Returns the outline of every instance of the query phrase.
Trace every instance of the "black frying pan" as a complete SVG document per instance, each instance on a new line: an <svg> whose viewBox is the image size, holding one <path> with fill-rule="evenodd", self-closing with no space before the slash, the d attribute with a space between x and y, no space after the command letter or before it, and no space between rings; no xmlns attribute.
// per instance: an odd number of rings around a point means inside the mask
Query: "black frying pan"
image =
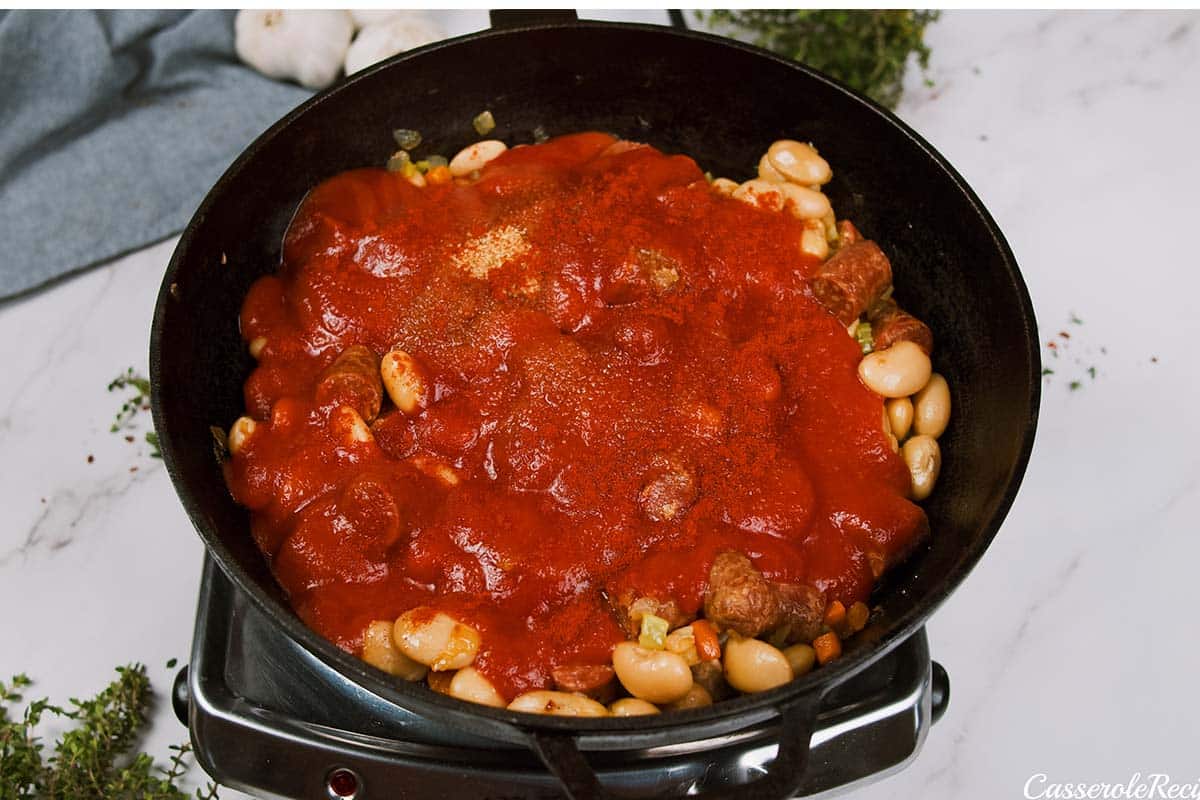
<svg viewBox="0 0 1200 800"><path fill-rule="evenodd" d="M729 40L650 26L566 22L495 29L415 50L355 76L304 104L255 141L215 185L184 232L164 278L153 322L150 357L155 422L168 472L194 525L221 568L286 632L334 669L393 703L495 739L532 746L575 798L604 796L582 751L653 746L717 735L781 714L785 735L767 776L754 783L754 796L788 796L804 772L809 736L820 697L912 634L959 583L988 547L1015 496L1033 442L1040 391L1040 361L1032 306L1009 246L966 182L927 143L885 110L806 67ZM231 500L214 456L210 425L228 426L243 410L241 385L253 366L238 332L238 312L250 283L277 268L284 230L303 195L320 181L348 168L383 164L393 149L390 133L396 127L418 128L425 136L424 152L451 154L475 139L470 120L490 108L498 124L493 135L512 144L532 141L537 127L552 135L596 128L691 156L714 174L746 179L769 142L786 137L814 141L835 169L828 192L840 217L850 218L892 258L898 301L931 325L937 340L934 367L949 379L956 411L942 442L944 461L939 487L926 506L932 525L931 541L881 584L874 599L881 609L867 629L847 643L844 657L781 688L686 712L622 719L536 717L462 703L379 672L315 635L294 616L248 533L248 513Z"/></svg>

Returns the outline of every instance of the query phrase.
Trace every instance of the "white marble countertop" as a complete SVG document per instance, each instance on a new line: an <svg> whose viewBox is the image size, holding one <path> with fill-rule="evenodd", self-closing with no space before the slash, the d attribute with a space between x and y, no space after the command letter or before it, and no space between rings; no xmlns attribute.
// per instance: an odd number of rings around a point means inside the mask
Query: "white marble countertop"
<svg viewBox="0 0 1200 800"><path fill-rule="evenodd" d="M1200 163L1195 142L1200 123L1200 14L1028 13L951 12L931 29L933 89L914 78L899 113L956 164L992 211L1013 247L1034 299L1044 341L1070 333L1045 387L1040 430L1025 484L999 536L973 574L928 625L932 650L952 676L952 703L915 762L904 771L858 792L861 798L1021 798L1028 778L1042 772L1048 782L1127 782L1136 774L1166 773L1182 784L1199 779L1200 652L1190 599L1200 560L1200 369L1194 356L1200 333L1200 265L1192 239L1200 213ZM202 550L161 466L140 440L131 444L108 429L119 402L104 386L127 365L145 371L149 323L159 281L174 242L164 242L25 299L0 305L0 441L5 467L0 489L0 674L24 670L37 678L36 691L60 698L98 691L116 664L146 662L162 699L146 746L159 756L186 735L165 702L172 675L164 662L188 655ZM460 14L453 33L479 25L479 15Z"/></svg>

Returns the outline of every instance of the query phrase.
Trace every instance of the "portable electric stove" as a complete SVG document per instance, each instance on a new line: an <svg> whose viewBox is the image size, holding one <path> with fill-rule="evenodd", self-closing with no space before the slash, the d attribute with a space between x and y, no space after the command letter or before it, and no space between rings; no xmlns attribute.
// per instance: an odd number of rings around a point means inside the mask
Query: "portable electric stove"
<svg viewBox="0 0 1200 800"><path fill-rule="evenodd" d="M465 733L438 719L425 718L382 699L331 670L278 629L206 557L191 660L175 679L175 713L188 725L199 763L221 784L264 798L513 798L561 797L561 787L530 750ZM923 628L881 660L827 695L811 738L802 796L835 795L898 771L916 757L931 724L942 715L949 698L948 676L939 664L931 661ZM754 780L777 754L778 720L758 721L742 730L717 737L669 746L609 753L595 765L602 783L624 797L684 796L719 787L730 788Z"/></svg>

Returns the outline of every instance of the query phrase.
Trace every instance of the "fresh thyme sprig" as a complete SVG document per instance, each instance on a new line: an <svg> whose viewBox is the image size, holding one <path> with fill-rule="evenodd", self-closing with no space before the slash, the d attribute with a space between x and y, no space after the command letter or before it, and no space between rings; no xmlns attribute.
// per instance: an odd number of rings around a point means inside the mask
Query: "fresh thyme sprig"
<svg viewBox="0 0 1200 800"><path fill-rule="evenodd" d="M132 366L108 384L108 392L130 390L135 393L125 400L116 415L109 431L115 433L133 427L133 422L139 411L150 409L151 386L149 379L136 372ZM152 430L146 432L144 436L145 441L150 448L151 457L162 458L157 433Z"/></svg>
<svg viewBox="0 0 1200 800"><path fill-rule="evenodd" d="M137 664L117 668L118 678L91 700L71 699L67 708L50 704L45 698L29 702L18 720L9 716L12 706L23 701L23 692L32 684L26 674L15 675L9 684L0 683L0 800L31 800L38 797L53 800L188 800L189 796L177 785L188 769L189 744L173 746L168 765L160 768L146 752L130 754L145 723L152 692L144 666ZM35 732L46 714L72 720L76 726L62 735L49 758L43 758L44 744ZM194 796L200 800L215 800L217 788L211 783L205 790L197 790Z"/></svg>
<svg viewBox="0 0 1200 800"><path fill-rule="evenodd" d="M924 29L940 15L935 11L897 10L810 10L717 10L695 13L714 31L748 41L827 73L890 108L895 108L901 97L904 76L910 55L914 54L922 70L927 68L931 50L924 42Z"/></svg>

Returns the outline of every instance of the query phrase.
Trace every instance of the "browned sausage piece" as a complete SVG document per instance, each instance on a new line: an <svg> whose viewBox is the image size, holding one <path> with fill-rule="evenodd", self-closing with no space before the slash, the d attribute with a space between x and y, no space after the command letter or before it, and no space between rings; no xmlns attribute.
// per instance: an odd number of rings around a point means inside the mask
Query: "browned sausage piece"
<svg viewBox="0 0 1200 800"><path fill-rule="evenodd" d="M708 691L714 700L720 700L732 696L733 692L724 678L724 672L720 661L702 661L691 666L694 681Z"/></svg>
<svg viewBox="0 0 1200 800"><path fill-rule="evenodd" d="M843 248L861 241L863 237L854 224L850 220L844 219L837 223L838 243L839 248Z"/></svg>
<svg viewBox="0 0 1200 800"><path fill-rule="evenodd" d="M787 643L810 642L821 633L826 605L824 595L813 586L801 584L774 584L779 610L775 626L780 637Z"/></svg>
<svg viewBox="0 0 1200 800"><path fill-rule="evenodd" d="M892 273L889 260L879 247L871 240L863 240L840 248L837 252L818 268L810 284L814 297L844 325L849 325L868 309L892 282Z"/></svg>
<svg viewBox="0 0 1200 800"><path fill-rule="evenodd" d="M353 345L342 352L334 362L322 372L318 379L316 394L317 402L324 405L335 402L352 407L368 424L379 414L382 398L382 389L379 360L371 349L362 345Z"/></svg>
<svg viewBox="0 0 1200 800"><path fill-rule="evenodd" d="M705 617L720 628L732 630L745 637L755 637L772 627L778 612L776 595L771 584L751 563L743 554L727 550L717 555L710 570L709 583L704 602Z"/></svg>
<svg viewBox="0 0 1200 800"><path fill-rule="evenodd" d="M899 308L895 301L889 299L875 304L868 316L872 326L872 334L875 350L883 350L900 341L910 341L918 345L927 355L933 351L933 337L931 329L920 320Z"/></svg>
<svg viewBox="0 0 1200 800"><path fill-rule="evenodd" d="M567 692L579 692L605 703L615 692L615 673L612 667L604 665L576 665L574 666L562 666L554 668L552 675L556 689Z"/></svg>
<svg viewBox="0 0 1200 800"><path fill-rule="evenodd" d="M640 632L642 617L647 613L667 620L670 630L690 623L694 617L686 614L681 610L677 601L670 598L663 600L647 596L640 596L630 588L609 599L619 622L631 638L636 639Z"/></svg>

